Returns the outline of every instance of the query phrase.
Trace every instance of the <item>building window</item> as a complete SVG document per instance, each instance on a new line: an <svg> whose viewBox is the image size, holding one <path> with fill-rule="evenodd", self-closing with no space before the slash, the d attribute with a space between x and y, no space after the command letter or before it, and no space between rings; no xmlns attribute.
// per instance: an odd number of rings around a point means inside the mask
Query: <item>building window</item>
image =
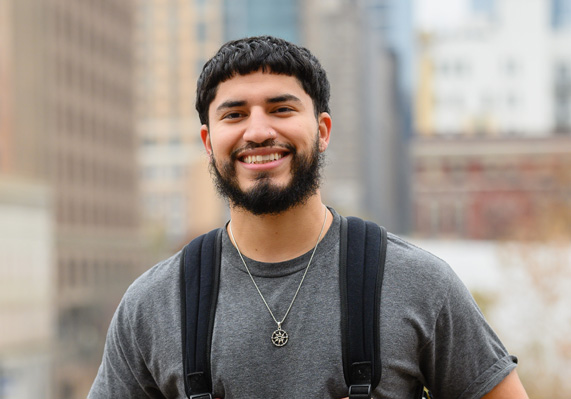
<svg viewBox="0 0 571 399"><path fill-rule="evenodd" d="M493 14L495 5L495 0L471 0L471 7L473 11L474 12L480 14L485 14L490 16Z"/></svg>
<svg viewBox="0 0 571 399"><path fill-rule="evenodd" d="M567 28L571 28L571 0L551 0L551 24L553 29L558 30Z"/></svg>
<svg viewBox="0 0 571 399"><path fill-rule="evenodd" d="M201 43L207 42L206 41L206 23L205 25L204 21L198 21L196 26L196 30L197 40Z"/></svg>
<svg viewBox="0 0 571 399"><path fill-rule="evenodd" d="M504 66L504 70L506 75L509 76L514 76L518 73L520 68L518 63L515 59L511 58L507 60L506 59Z"/></svg>
<svg viewBox="0 0 571 399"><path fill-rule="evenodd" d="M557 133L571 132L571 65L570 65L562 61L555 65L554 78L554 119L555 129Z"/></svg>

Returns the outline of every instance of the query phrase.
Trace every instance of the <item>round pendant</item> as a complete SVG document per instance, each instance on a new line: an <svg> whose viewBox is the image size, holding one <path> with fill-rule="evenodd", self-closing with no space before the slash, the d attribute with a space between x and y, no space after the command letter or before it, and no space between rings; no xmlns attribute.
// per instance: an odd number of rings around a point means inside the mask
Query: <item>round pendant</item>
<svg viewBox="0 0 571 399"><path fill-rule="evenodd" d="M271 339L273 344L278 347L281 347L287 344L288 340L288 336L287 332L279 327L278 328L278 329L273 332Z"/></svg>

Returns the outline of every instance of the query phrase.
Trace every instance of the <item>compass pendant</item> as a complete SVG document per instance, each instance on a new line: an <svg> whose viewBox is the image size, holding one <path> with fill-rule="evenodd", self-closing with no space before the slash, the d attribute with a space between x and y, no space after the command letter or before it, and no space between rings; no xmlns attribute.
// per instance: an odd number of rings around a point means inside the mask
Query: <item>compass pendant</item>
<svg viewBox="0 0 571 399"><path fill-rule="evenodd" d="M273 332L271 339L273 344L277 347L281 347L287 344L288 340L288 335L286 331L282 329L280 325L278 325L278 329Z"/></svg>

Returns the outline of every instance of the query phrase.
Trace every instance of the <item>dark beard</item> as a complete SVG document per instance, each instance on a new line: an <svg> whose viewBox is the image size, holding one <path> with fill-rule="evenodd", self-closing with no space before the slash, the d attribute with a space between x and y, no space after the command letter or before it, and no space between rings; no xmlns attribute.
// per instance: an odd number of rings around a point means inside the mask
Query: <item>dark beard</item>
<svg viewBox="0 0 571 399"><path fill-rule="evenodd" d="M309 155L305 156L298 153L294 147L288 146L291 156L291 171L292 177L290 183L284 187L277 186L271 183L268 172L262 172L257 176L255 185L249 191L244 191L239 187L235 166L236 159L233 155L230 161L221 166L222 173L216 166L214 156L210 163L210 171L219 194L230 201L231 205L242 208L256 215L278 214L298 205L305 204L310 197L317 192L321 181L321 172L324 156L319 150L319 135ZM264 142L259 147L268 145Z"/></svg>

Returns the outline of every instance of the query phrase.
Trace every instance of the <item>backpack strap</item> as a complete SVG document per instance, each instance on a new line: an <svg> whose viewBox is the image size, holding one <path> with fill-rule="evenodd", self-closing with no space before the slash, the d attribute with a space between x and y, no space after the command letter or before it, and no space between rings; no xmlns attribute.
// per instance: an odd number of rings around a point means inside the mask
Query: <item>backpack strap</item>
<svg viewBox="0 0 571 399"><path fill-rule="evenodd" d="M341 293L343 364L345 379L348 386L350 399L369 399L381 377L380 338L379 330L380 298L386 253L387 234L385 229L371 222L366 222L361 219L352 217L347 218L341 217L340 264L340 289ZM182 252L180 265L181 281L180 294L181 300L182 347L185 393L191 399L212 399L212 384L210 372L210 351L215 310L218 296L221 246L223 229L220 228L198 237L185 246Z"/></svg>
<svg viewBox="0 0 571 399"><path fill-rule="evenodd" d="M210 372L210 351L214 318L218 292L222 236L223 229L219 228L196 238L184 247L181 257L180 266L181 276L180 280L182 347L185 393L191 399L212 399L212 384Z"/></svg>
<svg viewBox="0 0 571 399"><path fill-rule="evenodd" d="M340 284L342 315L342 331L343 365L345 379L348 386L350 399L368 399L379 382L381 377L380 331L379 333L380 300L386 254L387 238L386 230L374 223L353 217L345 218L341 217Z"/></svg>

